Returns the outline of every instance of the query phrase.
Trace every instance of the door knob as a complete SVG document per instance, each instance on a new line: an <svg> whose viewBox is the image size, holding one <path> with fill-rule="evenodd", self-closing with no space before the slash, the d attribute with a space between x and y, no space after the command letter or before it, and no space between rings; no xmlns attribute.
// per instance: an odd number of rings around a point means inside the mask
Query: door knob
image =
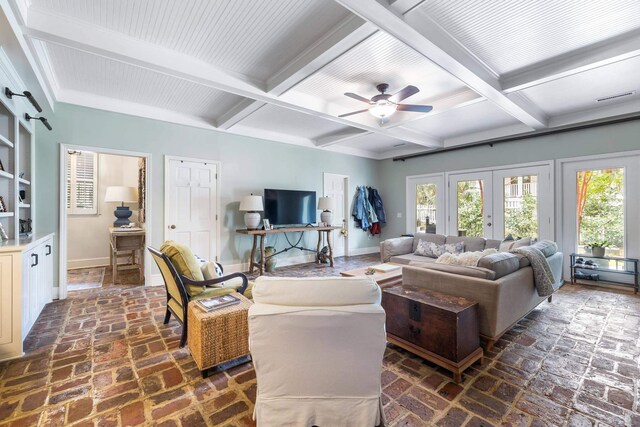
<svg viewBox="0 0 640 427"><path fill-rule="evenodd" d="M486 226L492 226L492 223L490 222L486 224L488 225Z"/></svg>
<svg viewBox="0 0 640 427"><path fill-rule="evenodd" d="M167 227L170 229L176 229L176 225L174 224L170 225Z"/></svg>

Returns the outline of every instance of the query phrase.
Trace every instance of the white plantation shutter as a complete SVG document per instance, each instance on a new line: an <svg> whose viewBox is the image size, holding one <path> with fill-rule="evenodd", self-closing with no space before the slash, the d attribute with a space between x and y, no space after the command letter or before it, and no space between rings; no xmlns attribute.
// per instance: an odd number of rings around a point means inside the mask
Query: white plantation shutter
<svg viewBox="0 0 640 427"><path fill-rule="evenodd" d="M67 154L67 187L69 190L67 194L67 212L70 214L97 214L97 163L98 157L97 153L86 151L69 151Z"/></svg>

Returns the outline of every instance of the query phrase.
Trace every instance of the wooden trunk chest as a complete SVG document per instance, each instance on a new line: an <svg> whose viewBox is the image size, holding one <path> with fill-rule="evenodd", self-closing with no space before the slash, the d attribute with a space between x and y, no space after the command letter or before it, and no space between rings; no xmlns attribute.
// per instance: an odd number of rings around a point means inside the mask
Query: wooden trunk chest
<svg viewBox="0 0 640 427"><path fill-rule="evenodd" d="M453 372L455 382L461 382L461 372L484 356L479 341L478 305L475 301L409 286L397 286L383 289L382 304L386 312L386 326L388 341Z"/></svg>

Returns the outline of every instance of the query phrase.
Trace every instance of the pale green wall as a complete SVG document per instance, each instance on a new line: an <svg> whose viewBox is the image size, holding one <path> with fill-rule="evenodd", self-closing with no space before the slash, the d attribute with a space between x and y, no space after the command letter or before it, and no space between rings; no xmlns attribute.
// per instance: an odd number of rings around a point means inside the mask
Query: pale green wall
<svg viewBox="0 0 640 427"><path fill-rule="evenodd" d="M164 154L220 161L222 165L222 181L221 202L222 222L220 259L223 264L235 264L247 260L251 242L249 237L236 234L233 230L244 227L243 216L238 210L240 197L251 193L262 194L264 188L274 188L311 190L321 194L323 172L349 175L353 194L357 185L378 186L377 173L377 161L348 155L179 125L65 104L57 104L55 113L48 118L54 129L51 133L39 127L37 134L36 177L37 205L36 222L38 232L59 232L59 143L143 152L152 154L153 218L151 244L157 247L162 243L164 231ZM378 238L370 238L359 229L351 232L351 249L374 247L379 243ZM305 247L315 248L316 237L307 232ZM301 252L294 250L280 256L300 256ZM284 248L284 236L279 236L277 248Z"/></svg>
<svg viewBox="0 0 640 427"><path fill-rule="evenodd" d="M385 160L380 162L379 167L382 193L386 195L385 202L388 222L382 233L383 238L398 236L406 232L406 193L405 189L407 176L525 163L544 160L551 160L589 155L640 149L640 120L623 123L505 143L492 146L484 146L430 155L404 161ZM402 213L402 218L397 218L397 212Z"/></svg>

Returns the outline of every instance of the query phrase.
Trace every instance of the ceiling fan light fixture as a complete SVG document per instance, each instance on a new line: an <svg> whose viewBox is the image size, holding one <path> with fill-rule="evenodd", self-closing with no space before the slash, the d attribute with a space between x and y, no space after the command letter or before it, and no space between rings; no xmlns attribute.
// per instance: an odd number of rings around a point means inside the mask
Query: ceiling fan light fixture
<svg viewBox="0 0 640 427"><path fill-rule="evenodd" d="M395 113L398 105L394 103L387 100L379 100L369 108L369 113L375 117L379 119L383 119L384 118L389 117Z"/></svg>

